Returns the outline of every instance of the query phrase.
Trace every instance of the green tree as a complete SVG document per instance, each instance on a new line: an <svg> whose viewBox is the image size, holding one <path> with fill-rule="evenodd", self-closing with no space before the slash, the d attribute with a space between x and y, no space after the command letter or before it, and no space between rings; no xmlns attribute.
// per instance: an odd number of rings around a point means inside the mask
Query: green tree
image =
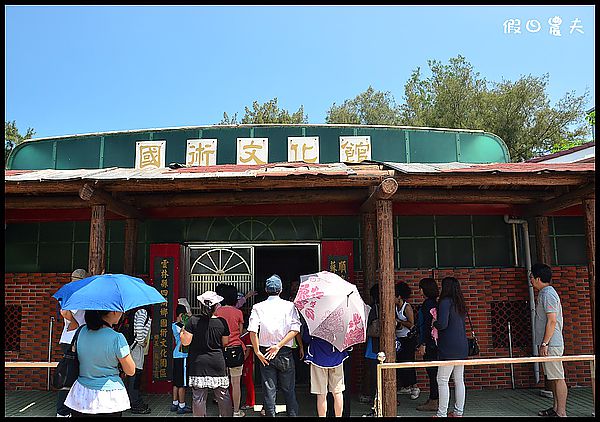
<svg viewBox="0 0 600 422"><path fill-rule="evenodd" d="M15 146L28 139L31 139L35 133L34 128L28 128L25 135L21 135L16 125L16 121L5 121L5 168L10 154Z"/></svg>
<svg viewBox="0 0 600 422"><path fill-rule="evenodd" d="M370 85L366 91L357 95L354 99L346 100L339 106L334 103L327 112L326 123L349 124L382 125L396 125L400 124L400 111L394 100L392 95L388 92L375 91Z"/></svg>
<svg viewBox="0 0 600 422"><path fill-rule="evenodd" d="M489 83L473 70L473 66L460 56L449 59L449 64L444 65L434 60L428 62L432 75L428 78L422 80L419 67L412 74L405 87L406 102L401 106L402 114L402 124L415 126L478 129L493 133L501 137L506 143L513 161L522 161L551 151L566 140L571 143L581 142L590 131L585 122L585 105L589 92L579 96L572 92L567 93L552 107L546 92L549 78L548 74L538 77L529 75L521 77L515 82L505 80Z"/></svg>
<svg viewBox="0 0 600 422"><path fill-rule="evenodd" d="M270 123L293 124L299 124L308 123L308 116L304 114L303 104L295 113L291 114L286 109L280 109L277 103L279 99L275 98L260 105L257 101L253 101L252 109L245 107L245 113L241 121L242 124L261 124ZM237 119L237 112L230 118L228 114L224 113L223 118L219 124L223 125L234 124L238 124Z"/></svg>

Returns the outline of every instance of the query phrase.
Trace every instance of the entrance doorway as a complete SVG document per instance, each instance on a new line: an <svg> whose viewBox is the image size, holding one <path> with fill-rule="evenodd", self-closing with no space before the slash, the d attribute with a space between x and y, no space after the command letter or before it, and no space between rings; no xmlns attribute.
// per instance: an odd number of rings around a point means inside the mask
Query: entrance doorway
<svg viewBox="0 0 600 422"><path fill-rule="evenodd" d="M280 275L283 283L282 298L291 301L295 298L301 275L315 273L320 270L319 261L319 246L315 245L263 245L254 247L254 272L255 288L258 292L255 302L265 300L267 296L264 289L266 279L274 274ZM298 348L293 353L295 361L297 386L307 386L309 382L309 365L299 360ZM256 358L255 373L255 383L258 387L261 383L259 362Z"/></svg>

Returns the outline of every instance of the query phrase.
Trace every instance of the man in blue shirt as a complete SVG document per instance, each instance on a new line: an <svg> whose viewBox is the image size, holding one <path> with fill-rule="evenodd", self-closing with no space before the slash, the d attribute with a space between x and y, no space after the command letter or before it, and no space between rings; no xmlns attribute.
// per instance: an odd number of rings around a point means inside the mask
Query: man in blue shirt
<svg viewBox="0 0 600 422"><path fill-rule="evenodd" d="M334 346L325 340L310 335L305 322L303 321L302 337L306 348L304 359L306 363L310 364L310 371L311 393L317 395L317 412L319 417L325 417L327 412L327 391L331 392L334 399L334 411L336 417L341 417L344 405L343 394L345 388L343 362L348 356L347 350L341 351L337 350Z"/></svg>

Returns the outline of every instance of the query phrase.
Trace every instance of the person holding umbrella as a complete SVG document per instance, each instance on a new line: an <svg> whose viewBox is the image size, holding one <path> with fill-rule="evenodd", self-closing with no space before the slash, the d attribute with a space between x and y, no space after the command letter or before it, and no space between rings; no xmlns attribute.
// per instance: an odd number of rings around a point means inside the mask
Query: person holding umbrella
<svg viewBox="0 0 600 422"><path fill-rule="evenodd" d="M118 323L124 312L139 306L165 302L164 297L154 288L145 284L141 279L121 274L104 274L69 283L52 296L62 301L62 308L66 310L85 310L85 325L80 326L76 347L79 364L79 375L66 398L65 405L72 409L72 416L122 416L122 412L130 408L130 403L126 388L119 374L119 365L128 376L135 374L135 365L124 335L114 330L113 326Z"/></svg>

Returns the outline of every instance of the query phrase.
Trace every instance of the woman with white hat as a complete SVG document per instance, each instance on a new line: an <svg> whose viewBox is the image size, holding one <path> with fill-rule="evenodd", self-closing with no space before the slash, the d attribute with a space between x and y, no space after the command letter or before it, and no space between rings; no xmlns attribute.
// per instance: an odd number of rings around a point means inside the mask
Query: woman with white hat
<svg viewBox="0 0 600 422"><path fill-rule="evenodd" d="M218 404L220 416L233 416L232 402L229 392L229 379L222 350L228 343L228 337L230 333L227 322L222 318L214 316L217 305L224 299L213 291L207 291L197 297L200 303L200 314L190 317L180 335L182 345L189 346L187 361L188 361L188 385L192 387L193 394L192 407L194 416L206 416L206 406L208 390L212 389Z"/></svg>

